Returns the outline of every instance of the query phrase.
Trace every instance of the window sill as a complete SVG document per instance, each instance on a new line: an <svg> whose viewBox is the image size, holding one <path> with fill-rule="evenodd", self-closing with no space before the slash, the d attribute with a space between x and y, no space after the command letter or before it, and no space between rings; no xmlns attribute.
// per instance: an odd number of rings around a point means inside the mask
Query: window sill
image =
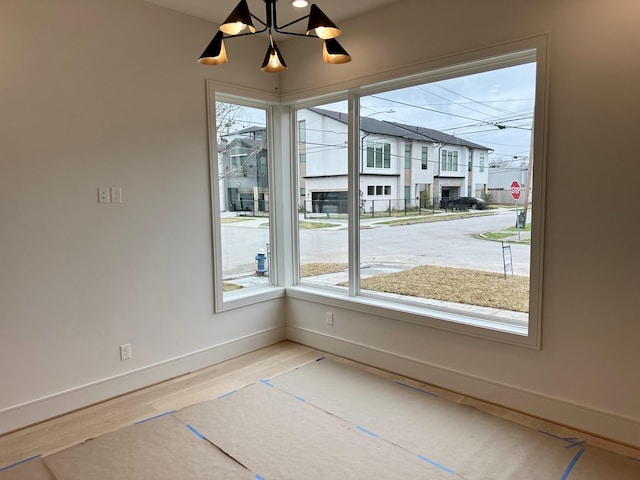
<svg viewBox="0 0 640 480"><path fill-rule="evenodd" d="M381 316L395 320L462 334L535 349L539 349L537 340L534 336L529 334L528 322L498 315L491 315L473 312L473 315L461 309L456 310L432 304L420 305L396 302L375 296L362 295L357 297L350 297L340 292L298 285L285 288L287 297L329 305L371 315Z"/></svg>
<svg viewBox="0 0 640 480"><path fill-rule="evenodd" d="M244 290L238 290L228 293L225 299L218 302L216 302L215 312L218 313L235 309L262 302L267 301L285 296L285 289L282 287L267 286L260 288L252 288Z"/></svg>

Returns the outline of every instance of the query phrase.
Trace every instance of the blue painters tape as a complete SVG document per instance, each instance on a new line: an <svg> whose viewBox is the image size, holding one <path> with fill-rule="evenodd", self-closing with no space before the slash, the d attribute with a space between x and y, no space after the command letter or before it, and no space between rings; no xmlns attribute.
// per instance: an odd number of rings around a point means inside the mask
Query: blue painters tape
<svg viewBox="0 0 640 480"><path fill-rule="evenodd" d="M261 379L261 384L262 383L272 388L274 388L274 385L270 383L271 382L267 379L263 379L262 381Z"/></svg>
<svg viewBox="0 0 640 480"><path fill-rule="evenodd" d="M564 448L572 448L577 446L584 447L586 442L575 437L561 437L545 431L539 430L539 432L552 437L563 441L569 444Z"/></svg>
<svg viewBox="0 0 640 480"><path fill-rule="evenodd" d="M257 474L256 473L255 478L257 480L266 480L263 477Z"/></svg>
<svg viewBox="0 0 640 480"><path fill-rule="evenodd" d="M221 395L217 397L217 399L221 399L229 396L235 394L233 393L237 393L238 390L236 389Z"/></svg>
<svg viewBox="0 0 640 480"><path fill-rule="evenodd" d="M307 401L303 398L298 396L295 396L295 399L301 402L305 402Z"/></svg>
<svg viewBox="0 0 640 480"><path fill-rule="evenodd" d="M566 480L574 467L584 452L586 448L581 448L571 461L565 470L560 480Z"/></svg>
<svg viewBox="0 0 640 480"><path fill-rule="evenodd" d="M155 419L168 415L172 414L176 412L176 410L172 410L164 413L135 422L136 425L148 422Z"/></svg>
<svg viewBox="0 0 640 480"><path fill-rule="evenodd" d="M19 461L10 465L3 467L0 468L0 472L4 471L17 466L28 462L41 457L40 453L37 455L33 456Z"/></svg>
<svg viewBox="0 0 640 480"><path fill-rule="evenodd" d="M373 432L370 431L360 426L356 426L357 429L373 437L377 438L379 436Z"/></svg>
<svg viewBox="0 0 640 480"><path fill-rule="evenodd" d="M193 427L189 424L187 424L186 427L199 438L202 439L206 438L205 437Z"/></svg>
<svg viewBox="0 0 640 480"><path fill-rule="evenodd" d="M438 397L438 395L434 393L415 387L398 381L396 381L396 383L404 387L412 389L417 391L431 396Z"/></svg>
<svg viewBox="0 0 640 480"><path fill-rule="evenodd" d="M446 472L451 474L456 475L456 472L448 468L421 455L417 455L418 458Z"/></svg>
<svg viewBox="0 0 640 480"><path fill-rule="evenodd" d="M316 362L318 362L323 360L327 357L323 356L322 356L318 358L317 357Z"/></svg>

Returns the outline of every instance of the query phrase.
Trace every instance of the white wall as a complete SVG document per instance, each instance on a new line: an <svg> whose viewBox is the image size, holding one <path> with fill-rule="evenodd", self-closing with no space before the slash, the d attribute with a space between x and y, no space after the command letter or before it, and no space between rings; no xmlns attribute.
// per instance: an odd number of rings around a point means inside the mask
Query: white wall
<svg viewBox="0 0 640 480"><path fill-rule="evenodd" d="M279 300L218 315L212 313L211 234L204 79L208 78L265 93L274 92L279 80L285 101L391 77L406 66L533 35L549 34L548 170L546 200L542 351L536 351L335 308L335 326L324 325L325 305L294 299L287 300L288 335L305 343L640 446L640 384L638 378L640 325L635 308L640 261L633 212L612 206L591 192L605 185L615 186L619 205L636 205L633 182L640 172L634 138L640 104L637 21L640 5L634 0L543 0L536 2L505 0L408 0L340 25L346 31L340 41L354 57L352 64L324 67L314 42L285 41L281 48L291 70L278 77L259 74L265 42L245 39L228 46L230 63L221 68L197 66L195 60L214 33L211 24L142 2L127 0L3 0L0 4L0 410L0 432L281 339L282 311ZM123 187L124 205L97 205L96 188L111 185ZM118 345L131 342L134 356L128 363L118 361ZM609 162L627 162L624 178L618 169L600 169L604 151ZM453 36L448 18L455 18L459 27Z"/></svg>
<svg viewBox="0 0 640 480"><path fill-rule="evenodd" d="M334 307L334 327L325 326L324 316L328 306L299 299L288 299L288 337L302 342L385 368L640 446L640 324L637 311L637 293L640 283L640 251L637 246L634 184L640 175L636 134L640 104L640 64L637 60L640 43L637 27L640 5L636 0L549 0L533 2L506 0L408 0L340 25L344 32L339 42L354 56L352 64L325 67L311 48L301 42L289 42L281 48L294 75L283 76L282 89L286 98L323 93L393 76L408 66L462 52L542 34L549 35L548 156L544 250L544 273L542 323L542 349L537 351L437 330ZM617 190L616 205L606 202L598 193L605 185ZM624 168L600 168L603 161ZM453 34L450 19L454 18L457 26Z"/></svg>
<svg viewBox="0 0 640 480"><path fill-rule="evenodd" d="M196 60L215 32L213 24L140 1L118 0L4 0L0 4L0 433L47 417L266 345L282 338L284 321L280 300L219 315L213 315L210 202L205 83L207 78L269 93L275 90L277 78L263 75L258 70L263 54L263 42L250 39L234 44L229 64L218 69L199 65ZM125 203L119 205L98 205L97 186L121 186ZM134 357L126 362L119 361L119 344L131 343Z"/></svg>

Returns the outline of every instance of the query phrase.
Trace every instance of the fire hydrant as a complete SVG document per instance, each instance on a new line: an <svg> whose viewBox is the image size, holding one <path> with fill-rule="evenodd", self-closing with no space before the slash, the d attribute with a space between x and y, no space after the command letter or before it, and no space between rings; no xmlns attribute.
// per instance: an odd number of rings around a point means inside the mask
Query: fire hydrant
<svg viewBox="0 0 640 480"><path fill-rule="evenodd" d="M266 271L266 259L267 255L264 249L260 248L257 252L255 257L256 263L256 276L264 276Z"/></svg>

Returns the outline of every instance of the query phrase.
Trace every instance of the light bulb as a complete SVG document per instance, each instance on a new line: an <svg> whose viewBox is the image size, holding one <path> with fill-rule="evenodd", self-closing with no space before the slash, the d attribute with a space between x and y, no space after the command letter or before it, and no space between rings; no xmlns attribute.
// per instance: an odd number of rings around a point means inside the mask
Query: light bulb
<svg viewBox="0 0 640 480"><path fill-rule="evenodd" d="M246 25L241 22L235 22L229 26L230 33L231 35L235 35L239 33L244 29Z"/></svg>

